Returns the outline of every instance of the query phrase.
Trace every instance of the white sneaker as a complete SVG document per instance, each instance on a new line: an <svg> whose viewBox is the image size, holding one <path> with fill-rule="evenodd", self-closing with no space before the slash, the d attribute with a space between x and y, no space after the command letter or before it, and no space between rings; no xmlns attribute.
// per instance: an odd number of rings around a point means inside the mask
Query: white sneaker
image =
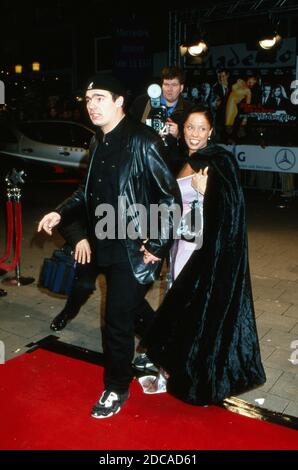
<svg viewBox="0 0 298 470"><path fill-rule="evenodd" d="M145 353L143 353L136 357L133 363L134 367L135 367L138 369L146 369L151 368L155 365L153 363L148 357Z"/></svg>
<svg viewBox="0 0 298 470"><path fill-rule="evenodd" d="M105 390L104 391L99 399L95 404L91 411L91 416L95 418L107 418L112 416L116 414L120 411L122 404L127 400L129 396L129 392L121 393L122 394L111 391Z"/></svg>

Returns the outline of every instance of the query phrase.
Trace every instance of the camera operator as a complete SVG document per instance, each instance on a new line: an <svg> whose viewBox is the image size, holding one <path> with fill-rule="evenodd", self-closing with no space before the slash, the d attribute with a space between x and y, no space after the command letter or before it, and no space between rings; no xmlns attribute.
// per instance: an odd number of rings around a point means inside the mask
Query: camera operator
<svg viewBox="0 0 298 470"><path fill-rule="evenodd" d="M168 148L168 165L174 174L176 173L175 164L175 158L177 154L177 148L179 143L180 127L188 111L193 107L193 103L183 98L181 94L184 88L185 79L185 75L182 69L176 66L163 67L161 74L161 87L160 106L161 110L159 111L161 123L164 120L165 125L162 134L165 144ZM144 123L152 122L152 116L156 115L157 110L152 107L152 102L147 94L137 97L131 106L129 112L132 117Z"/></svg>

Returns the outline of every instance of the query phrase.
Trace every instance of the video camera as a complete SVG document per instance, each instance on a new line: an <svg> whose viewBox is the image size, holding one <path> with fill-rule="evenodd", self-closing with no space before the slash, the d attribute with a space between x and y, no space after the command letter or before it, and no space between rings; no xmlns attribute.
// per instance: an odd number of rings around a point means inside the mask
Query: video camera
<svg viewBox="0 0 298 470"><path fill-rule="evenodd" d="M168 128L166 123L167 119L167 111L166 106L162 105L160 100L161 92L161 87L157 84L151 84L147 90L148 95L150 98L151 110L149 116L146 120L146 124L151 127L163 138L165 144L166 146L166 142L164 138L168 133Z"/></svg>

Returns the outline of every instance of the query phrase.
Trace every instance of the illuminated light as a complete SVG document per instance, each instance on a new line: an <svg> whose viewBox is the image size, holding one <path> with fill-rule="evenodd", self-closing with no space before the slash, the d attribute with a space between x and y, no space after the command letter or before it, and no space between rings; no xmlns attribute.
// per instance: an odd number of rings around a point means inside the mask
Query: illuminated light
<svg viewBox="0 0 298 470"><path fill-rule="evenodd" d="M154 83L149 86L147 90L147 94L148 94L150 98L155 99L159 98L161 96L162 92L161 87L157 84Z"/></svg>
<svg viewBox="0 0 298 470"><path fill-rule="evenodd" d="M33 62L32 65L32 71L40 71L40 63L38 62Z"/></svg>
<svg viewBox="0 0 298 470"><path fill-rule="evenodd" d="M17 74L21 74L23 69L22 65L18 64L16 65L15 66L15 73Z"/></svg>
<svg viewBox="0 0 298 470"><path fill-rule="evenodd" d="M265 50L269 50L276 46L281 40L281 36L277 34L275 36L271 37L265 38L259 41L259 44L261 48Z"/></svg>
<svg viewBox="0 0 298 470"><path fill-rule="evenodd" d="M188 47L188 53L192 56L198 56L200 55L207 50L207 45L205 41L199 41L198 43L192 46Z"/></svg>

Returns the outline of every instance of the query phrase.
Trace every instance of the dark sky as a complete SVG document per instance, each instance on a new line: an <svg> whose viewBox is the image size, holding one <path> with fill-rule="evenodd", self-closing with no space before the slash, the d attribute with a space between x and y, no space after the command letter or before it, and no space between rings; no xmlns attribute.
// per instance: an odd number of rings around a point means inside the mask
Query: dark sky
<svg viewBox="0 0 298 470"><path fill-rule="evenodd" d="M76 2L69 0L21 1L1 0L0 65L1 69L13 71L15 64L23 64L23 72L31 71L31 65L34 60L40 62L42 72L57 71L71 69L71 74L75 81L74 88L79 88L94 71L95 63L95 38L106 36L112 36L107 45L101 52L107 58L113 53L113 61L123 62L123 50L138 50L138 40L126 38L119 40L119 31L131 30L148 32L148 39L144 39L144 63L152 58L152 52L167 51L169 35L168 30L168 6L164 4L159 5L155 1L155 7L150 4L124 2L119 7L119 0L116 6L113 2L96 0L83 0ZM131 75L133 88L146 76L151 76L152 65L150 70L141 70L137 67L138 78L133 70L124 71L124 75ZM131 57L138 55L132 51ZM139 40L141 48L143 39ZM142 13L146 7L148 12Z"/></svg>
<svg viewBox="0 0 298 470"><path fill-rule="evenodd" d="M75 3L69 0L64 0L13 2L6 0L1 0L1 64L25 60L37 59L52 63L70 60L69 49L72 47L75 35L75 43L77 48L88 49L88 41L95 37L108 35L114 32L117 27L148 27L151 34L152 50L167 49L168 33L168 12L166 7L159 8L158 13L148 7L146 14L142 15L140 6L134 7L125 2L122 8L106 1L84 0Z"/></svg>
<svg viewBox="0 0 298 470"><path fill-rule="evenodd" d="M115 44L109 46L118 62L122 61L121 55L119 35L120 30L148 31L149 38L146 42L146 55L155 52L168 51L169 37L168 23L169 9L177 7L166 2L131 2L123 1L120 5L108 0L82 0L78 2L71 0L46 0L42 1L32 0L1 0L0 57L0 67L12 70L16 63L21 63L25 69L29 67L33 61L39 61L44 72L71 68L78 77L78 83L94 72L95 54L95 38L105 36L116 36ZM257 22L250 23L226 18L226 20L208 24L210 38L213 43L218 44L237 42L247 39L256 32ZM191 2L184 2L179 7L184 10L189 6L199 8L208 2L198 0L195 5ZM197 19L189 14L188 22L192 21L195 30ZM209 1L207 5L223 3L228 2ZM126 37L127 47L127 52L131 46ZM102 52L108 57L108 48ZM131 56L135 55L134 51Z"/></svg>

